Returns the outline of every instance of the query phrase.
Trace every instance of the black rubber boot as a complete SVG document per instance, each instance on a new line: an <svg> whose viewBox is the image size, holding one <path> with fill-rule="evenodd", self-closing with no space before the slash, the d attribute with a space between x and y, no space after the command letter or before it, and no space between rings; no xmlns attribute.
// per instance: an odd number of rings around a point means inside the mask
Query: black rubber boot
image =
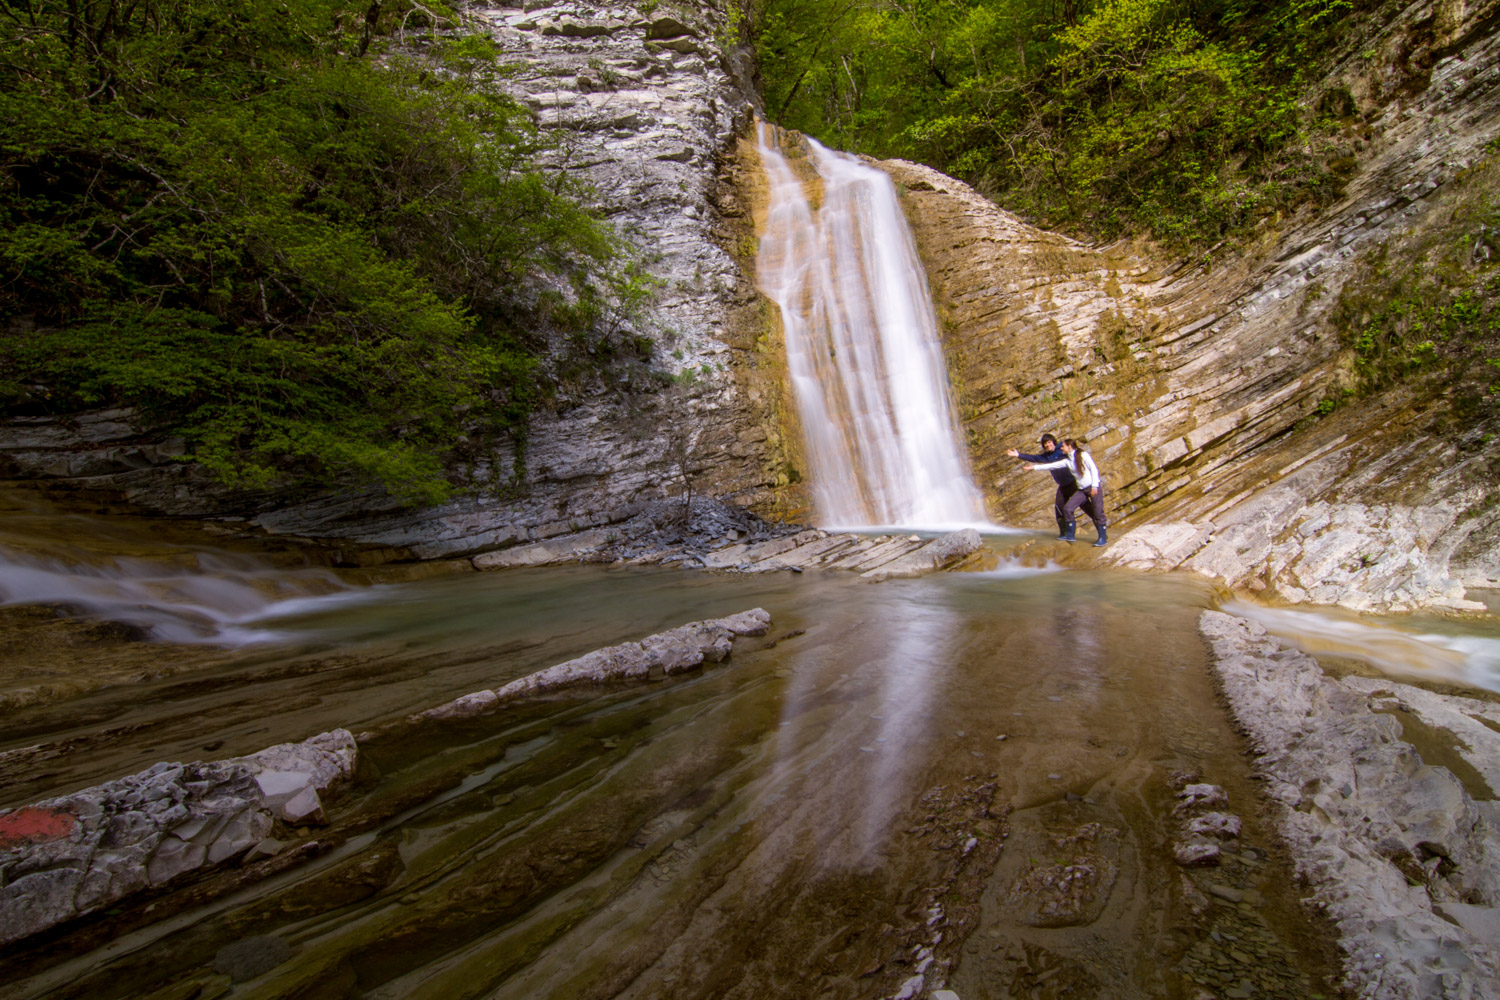
<svg viewBox="0 0 1500 1000"><path fill-rule="evenodd" d="M1067 525L1058 539L1067 542L1074 542L1076 539L1076 523Z"/></svg>
<svg viewBox="0 0 1500 1000"><path fill-rule="evenodd" d="M1101 527L1097 529L1098 536L1095 543L1093 543L1094 547L1102 547L1107 544L1106 529Z"/></svg>

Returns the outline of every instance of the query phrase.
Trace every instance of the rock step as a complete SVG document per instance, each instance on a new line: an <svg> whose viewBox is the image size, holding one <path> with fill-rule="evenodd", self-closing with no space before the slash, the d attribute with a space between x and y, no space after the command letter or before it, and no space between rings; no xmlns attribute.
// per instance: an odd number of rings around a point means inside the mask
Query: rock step
<svg viewBox="0 0 1500 1000"><path fill-rule="evenodd" d="M473 556L470 563L479 570L589 562L624 562L641 565L680 563L717 571L754 573L787 570L798 572L816 569L856 572L871 580L912 577L947 569L984 547L977 530L966 529L925 540L918 535L872 536L807 529L796 534L741 542L730 538L706 551L682 544L654 545L645 553L629 554L631 540L622 530L590 528L528 544Z"/></svg>

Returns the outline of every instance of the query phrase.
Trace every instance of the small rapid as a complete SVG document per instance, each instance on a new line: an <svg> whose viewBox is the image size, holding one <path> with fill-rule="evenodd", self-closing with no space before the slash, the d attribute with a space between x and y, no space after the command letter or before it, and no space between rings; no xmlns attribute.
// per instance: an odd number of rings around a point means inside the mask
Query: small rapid
<svg viewBox="0 0 1500 1000"><path fill-rule="evenodd" d="M1455 623L1419 626L1410 623L1394 626L1364 619L1356 620L1325 612L1268 607L1236 599L1223 604L1222 611L1258 622L1271 634L1316 657L1336 657L1361 661L1385 674L1403 679L1476 687L1500 693L1500 639L1490 635L1459 631Z"/></svg>
<svg viewBox="0 0 1500 1000"><path fill-rule="evenodd" d="M136 627L154 639L170 643L236 646L282 640L285 634L269 626L274 619L308 613L328 606L361 600L362 594L345 586L333 573L319 569L283 570L247 556L236 557L228 553L180 552L181 566L148 558L117 558L100 565L26 553L0 544L0 606L47 604L60 605L79 617L100 619Z"/></svg>
<svg viewBox="0 0 1500 1000"><path fill-rule="evenodd" d="M284 641L288 635L272 623L339 605L360 602L372 596L370 588L351 586L328 568L309 565L299 552L280 559L227 538L225 545L216 545L194 526L122 516L107 518L55 509L25 491L0 490L0 607L51 605L76 618L120 624L136 629L142 637L173 644L236 647Z"/></svg>
<svg viewBox="0 0 1500 1000"><path fill-rule="evenodd" d="M898 527L946 530L969 526L992 529L960 442L935 315L923 270L893 182L884 172L806 138L813 177L795 167L776 145L777 130L762 122L758 127L760 155L770 184L770 204L756 266L762 290L779 308L818 517L825 526L847 528ZM816 186L816 209L807 190Z"/></svg>

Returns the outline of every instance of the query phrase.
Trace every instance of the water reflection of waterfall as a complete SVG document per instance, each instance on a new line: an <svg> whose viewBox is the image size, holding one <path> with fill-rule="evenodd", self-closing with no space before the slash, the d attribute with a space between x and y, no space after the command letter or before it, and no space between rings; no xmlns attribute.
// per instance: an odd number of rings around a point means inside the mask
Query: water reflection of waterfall
<svg viewBox="0 0 1500 1000"><path fill-rule="evenodd" d="M933 309L924 273L891 179L880 170L806 139L820 194L816 212L808 200L805 179L774 145L772 127L759 125L760 152L770 185L770 205L757 264L760 287L781 309L790 372L805 440L806 458L820 518L826 524L850 527L886 525L938 528L985 524L985 512L959 441Z"/></svg>
<svg viewBox="0 0 1500 1000"><path fill-rule="evenodd" d="M229 553L181 549L164 558L116 557L101 561L96 554L79 553L77 560L27 553L0 544L0 605L56 604L82 616L124 623L142 629L155 639L172 642L240 645L283 638L281 633L263 626L266 621L356 597L328 570L277 568L256 559Z"/></svg>

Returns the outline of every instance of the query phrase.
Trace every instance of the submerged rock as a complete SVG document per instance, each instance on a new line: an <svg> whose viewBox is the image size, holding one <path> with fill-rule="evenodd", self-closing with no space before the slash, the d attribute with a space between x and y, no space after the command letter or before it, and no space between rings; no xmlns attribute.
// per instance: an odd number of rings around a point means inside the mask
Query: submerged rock
<svg viewBox="0 0 1500 1000"><path fill-rule="evenodd" d="M141 890L163 885L187 873L243 856L265 842L278 821L301 824L324 822L323 799L353 775L357 752L353 736L342 728L296 744L281 744L250 756L214 762L159 763L137 774L14 810L0 811L0 944L9 944L79 916L94 912Z"/></svg>

